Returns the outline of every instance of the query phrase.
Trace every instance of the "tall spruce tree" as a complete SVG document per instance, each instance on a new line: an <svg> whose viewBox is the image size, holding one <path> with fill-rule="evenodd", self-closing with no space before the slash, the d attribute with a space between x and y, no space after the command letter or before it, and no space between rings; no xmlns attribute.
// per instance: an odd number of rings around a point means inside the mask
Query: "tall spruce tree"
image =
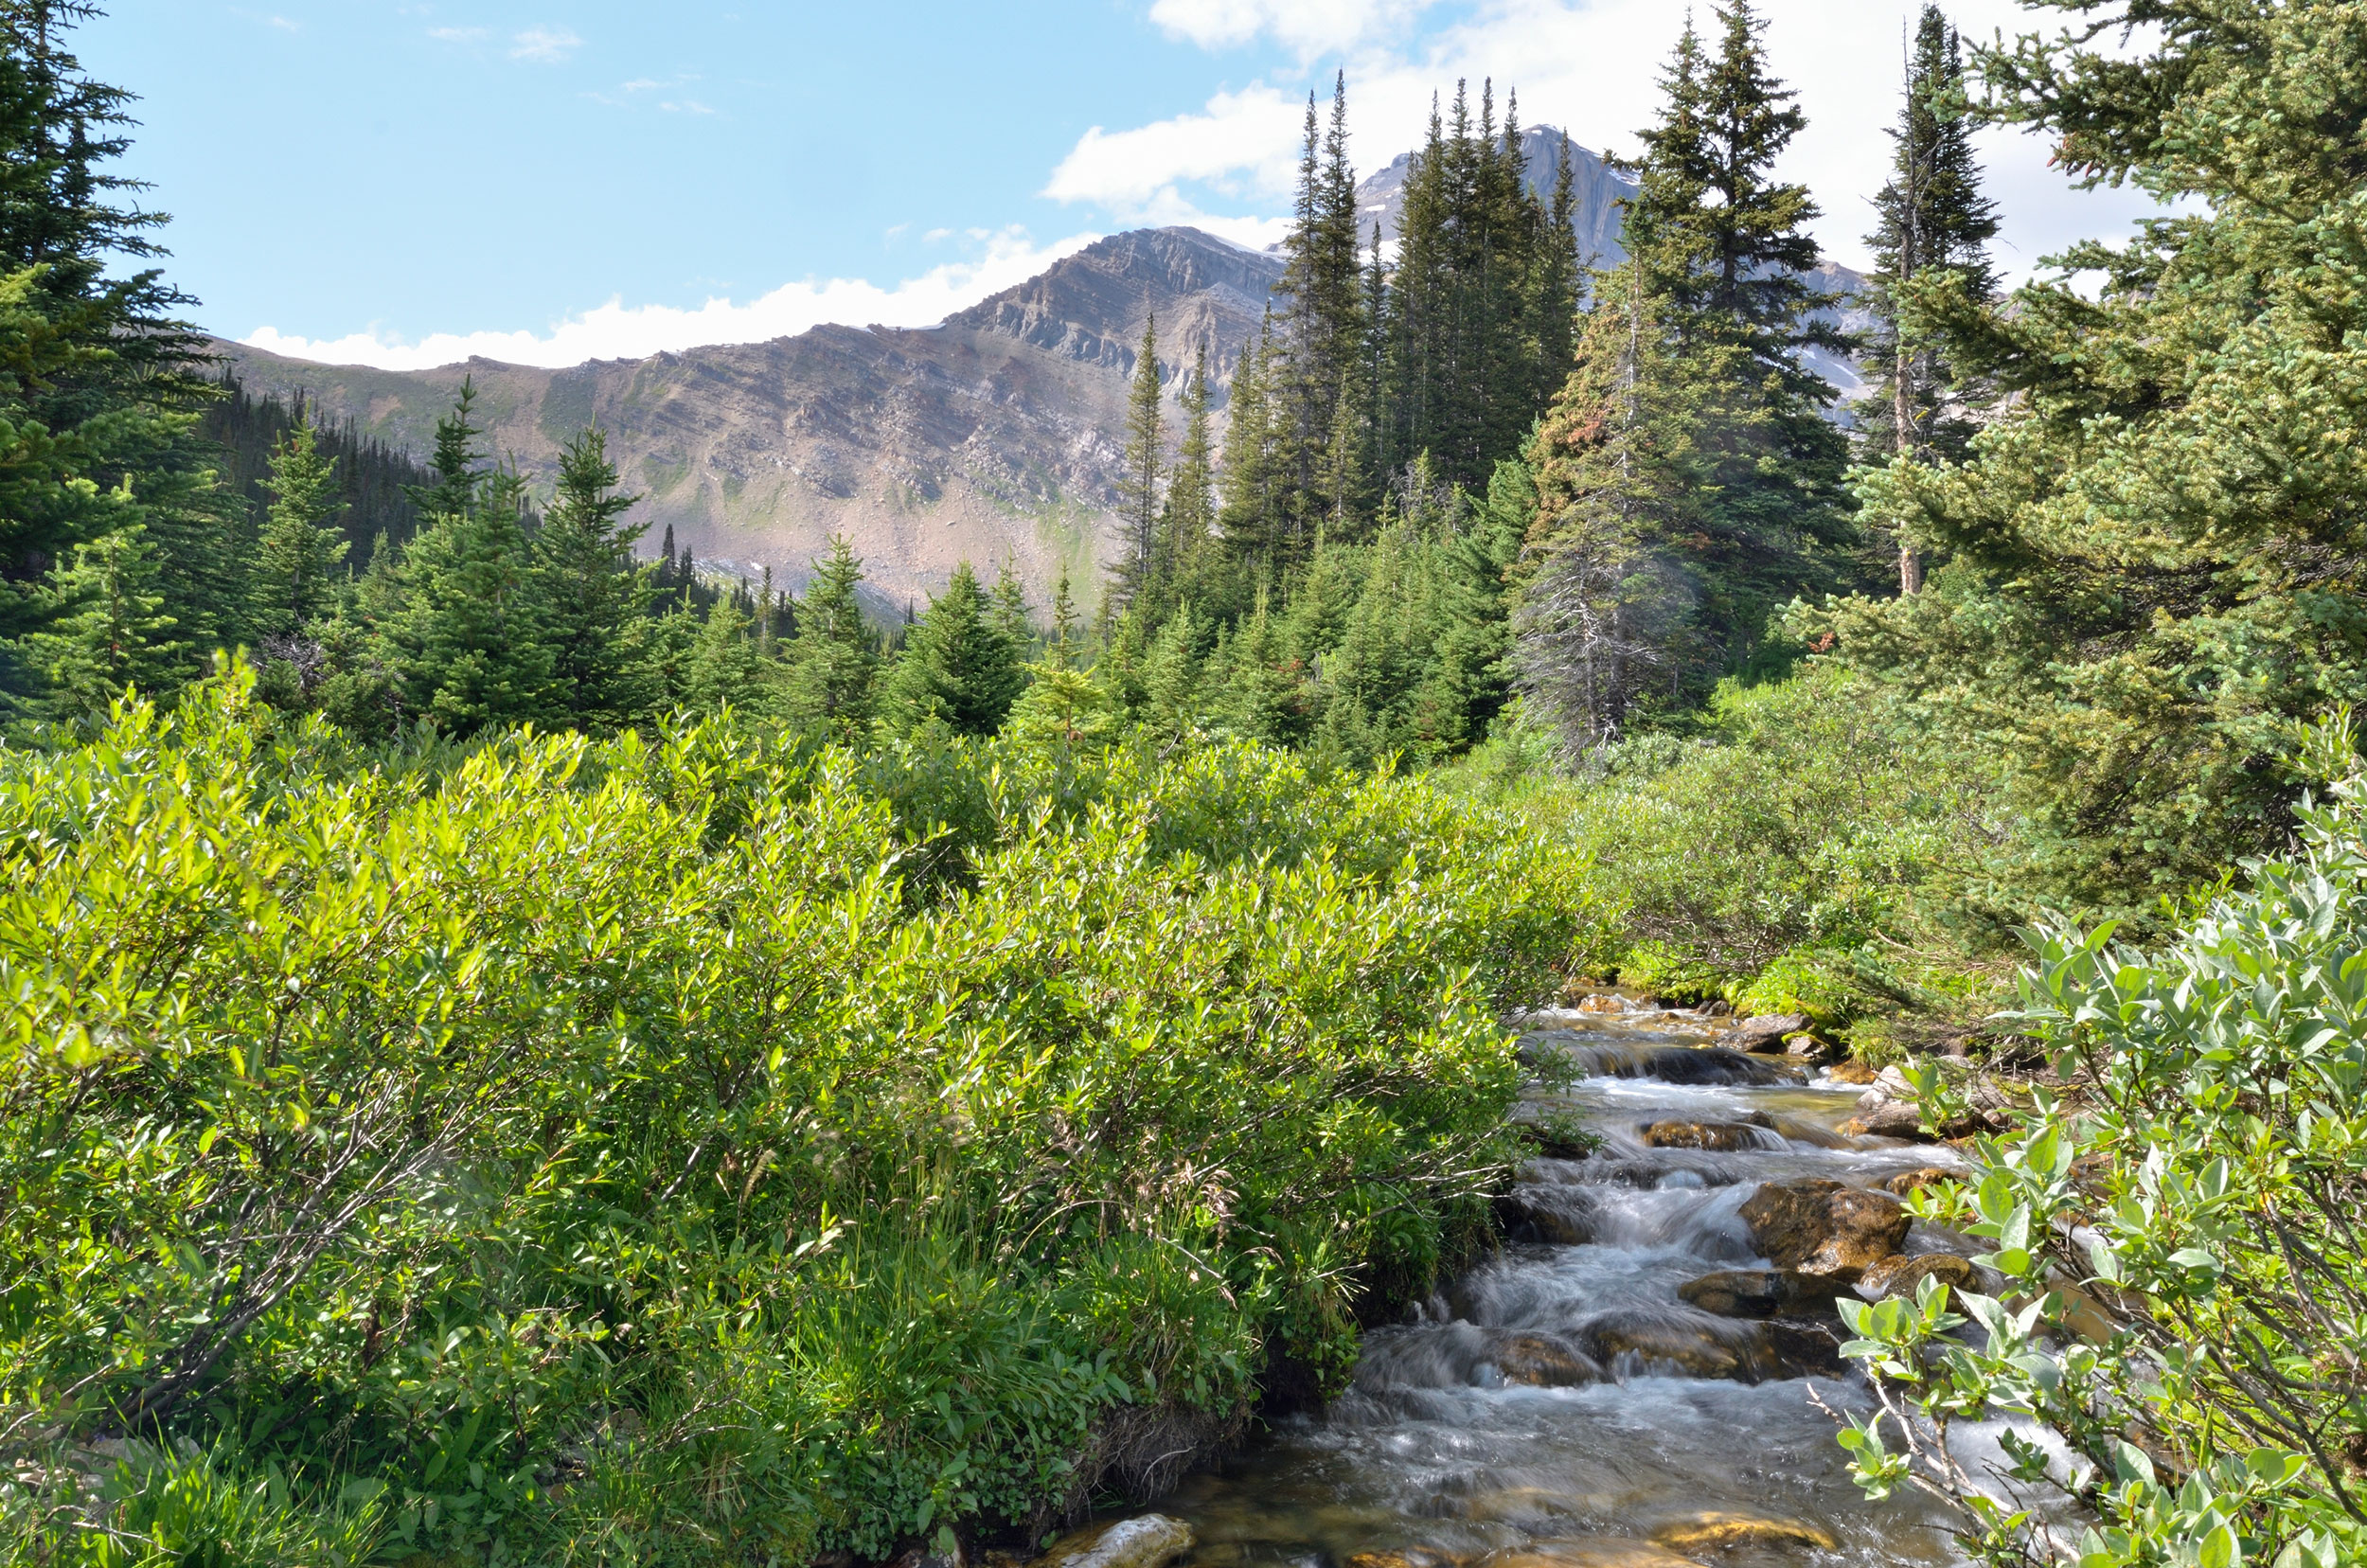
<svg viewBox="0 0 2367 1568"><path fill-rule="evenodd" d="M784 704L792 719L839 739L851 739L866 730L872 717L875 677L879 661L879 637L864 615L856 591L863 579L862 564L844 536L833 536L830 553L817 565L796 616L796 630L789 649Z"/></svg>
<svg viewBox="0 0 2367 1568"><path fill-rule="evenodd" d="M1161 382L1157 354L1155 315L1148 315L1130 391L1123 467L1120 482L1121 525L1125 532L1125 555L1112 587L1112 605L1122 608L1149 592L1156 578L1161 480L1166 465L1161 416Z"/></svg>
<svg viewBox="0 0 2367 1568"><path fill-rule="evenodd" d="M640 498L618 492L616 470L606 454L604 435L595 428L579 435L562 450L554 500L533 540L534 570L542 594L544 636L550 650L554 703L561 713L586 728L610 729L628 722L643 709L646 699L636 676L637 636L654 591L650 572L635 567L632 547L647 526L626 524L622 518Z"/></svg>
<svg viewBox="0 0 2367 1568"><path fill-rule="evenodd" d="M270 474L263 482L269 500L251 568L249 623L265 647L302 635L335 607L348 544L337 520L345 506L333 461L319 450L310 419L300 419L274 451Z"/></svg>
<svg viewBox="0 0 2367 1568"><path fill-rule="evenodd" d="M1367 339L1355 174L1349 159L1344 73L1337 76L1327 129L1318 119L1316 98L1309 94L1292 228L1283 241L1287 266L1274 290L1282 301L1282 369L1267 368L1266 394L1277 440L1287 549L1292 555L1304 549L1318 526L1344 538L1359 526L1364 490L1361 375Z"/></svg>
<svg viewBox="0 0 2367 1568"><path fill-rule="evenodd" d="M1667 399L1685 424L1683 440L1656 443L1682 459L1671 474L1682 498L1682 526L1666 524L1651 548L1662 565L1679 567L1695 603L1684 624L1702 637L1694 653L1676 658L1678 695L1720 668L1737 668L1762 641L1770 612L1804 591L1821 591L1846 579L1855 532L1841 487L1847 441L1825 415L1835 391L1803 358L1809 349L1846 350L1849 342L1824 313L1834 302L1806 279L1819 254L1806 225L1818 212L1804 187L1775 181L1771 167L1805 122L1789 91L1767 73L1760 21L1747 0L1721 0L1715 55L1689 25L1663 79L1664 101L1632 169L1640 181L1627 216L1628 277L1611 305L1598 288L1594 314L1612 309L1618 317L1587 333L1592 354L1639 365L1662 349L1638 352L1636 322L1666 335L1666 374L1684 387ZM1588 428L1606 380L1599 372L1565 388L1571 429Z"/></svg>
<svg viewBox="0 0 2367 1568"><path fill-rule="evenodd" d="M1161 599L1196 584L1216 528L1214 452L1207 347L1202 342L1180 401L1185 425L1163 508L1156 575Z"/></svg>
<svg viewBox="0 0 2367 1568"><path fill-rule="evenodd" d="M2185 215L2143 225L2125 244L2079 244L2003 301L1976 296L1962 275L1924 268L1900 283L1902 322L1967 374L1996 379L2000 408L1962 464L1897 463L1861 474L1859 490L1871 518L1938 561L1922 595L1845 600L1802 631L1833 636L1838 656L1897 684L2001 763L2033 843L2026 885L2050 897L2143 912L2162 893L2211 882L2233 859L2287 842L2304 786L2287 761L2298 726L2340 705L2367 704L2367 244L2361 244L2359 126L2367 120L2367 37L2352 7L2234 7L2174 0L2153 10L2159 30L2127 54L2117 48L2119 7L2066 5L2079 19L2065 37L1971 51L1983 119L2042 129L2074 184L2130 183Z"/></svg>
<svg viewBox="0 0 2367 1568"><path fill-rule="evenodd" d="M243 610L230 568L236 545L231 511L209 495L203 450L191 428L210 387L191 367L204 342L176 313L193 302L145 263L163 255L153 236L166 220L133 199L142 187L115 169L128 145L130 94L91 79L63 45L68 33L95 10L73 0L9 0L0 6L0 422L14 434L0 454L0 697L28 698L43 683L40 655L24 640L79 598L48 579L53 572L75 571L75 547L133 524L146 530L137 550L157 554L166 612L210 635L234 632ZM133 264L127 276L109 271L123 258Z"/></svg>
<svg viewBox="0 0 2367 1568"><path fill-rule="evenodd" d="M1877 258L1868 292L1878 329L1861 360L1872 372L1866 396L1852 406L1864 460L1963 459L1976 424L1970 414L1984 391L1958 372L1935 339L1902 330L1900 284L1927 271L1954 276L1968 299L1986 299L1997 286L1987 249L2000 225L1995 205L1982 193L1980 167L1970 142L1971 122L1960 110L1964 75L1959 36L1936 6L1924 6L1906 63L1900 121L1894 131L1894 173L1876 202L1878 227L1867 240ZM1924 585L1925 564L1918 547L1904 540L1896 546L1900 592L1913 595Z"/></svg>
<svg viewBox="0 0 2367 1568"><path fill-rule="evenodd" d="M525 484L513 471L479 471L469 417L472 389L465 387L453 415L439 426L436 465L439 483L422 500L429 508L458 505L460 511L429 510L423 528L403 553L400 565L400 605L387 625L388 663L398 674L403 706L453 733L467 734L490 725L546 721L556 711L543 582L524 527Z"/></svg>
<svg viewBox="0 0 2367 1568"><path fill-rule="evenodd" d="M1283 477L1277 451L1273 389L1278 352L1272 310L1267 309L1257 335L1244 346L1230 392L1224 447L1219 524L1229 549L1244 562L1253 579L1272 582L1284 567Z"/></svg>

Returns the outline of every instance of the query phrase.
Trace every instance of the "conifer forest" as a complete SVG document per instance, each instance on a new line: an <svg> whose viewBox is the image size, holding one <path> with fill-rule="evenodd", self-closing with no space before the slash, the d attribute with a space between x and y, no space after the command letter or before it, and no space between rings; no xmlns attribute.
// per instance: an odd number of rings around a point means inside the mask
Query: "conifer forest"
<svg viewBox="0 0 2367 1568"><path fill-rule="evenodd" d="M970 561L899 616L844 536L795 579L721 569L650 526L596 421L540 477L503 454L468 383L418 452L241 379L191 321L156 206L124 170L138 99L77 61L80 0L0 0L0 1562L8 1568L744 1564L804 1568L1640 1568L1925 1563L2322 1568L2367 1553L2367 0L2025 0L2028 36L1983 39L1924 4L1906 40L1864 279L1841 293L1811 229L1833 199L1780 175L1816 105L1774 74L1759 0L1696 5L1626 148L1617 253L1581 248L1572 146L1540 167L1505 80L1441 81L1389 235L1360 206L1353 77L1308 97L1280 280L1238 355L1163 363L1155 319L1130 362L1121 481L1098 566L1030 583L1008 558ZM1982 133L2038 135L2066 185L2140 190L2162 214L2008 276Z"/></svg>

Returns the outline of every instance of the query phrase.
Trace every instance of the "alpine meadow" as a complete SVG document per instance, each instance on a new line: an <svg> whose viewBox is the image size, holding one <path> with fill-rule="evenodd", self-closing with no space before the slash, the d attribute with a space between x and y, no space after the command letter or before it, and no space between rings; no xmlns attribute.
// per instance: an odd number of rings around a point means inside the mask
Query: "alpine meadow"
<svg viewBox="0 0 2367 1568"><path fill-rule="evenodd" d="M1771 42L1814 23L1786 0L1708 0L1668 26L1624 156L1524 118L1511 72L1439 81L1417 146L1359 177L1355 48L1274 68L1307 93L1288 218L1266 249L1181 224L1100 237L931 328L840 327L574 365L331 366L208 334L136 166L137 98L78 59L119 21L82 0L0 1L0 1568L1735 1568L1938 1564L2317 1568L2367 1559L2367 0L2020 0L2025 30L1983 36L1934 3L1907 11L1874 200L1790 179L1817 104L1777 74ZM1983 151L2033 136L2064 187L2140 193L2155 215L2029 265ZM518 33L510 60L560 63L585 41L555 24ZM1822 249L1818 225L1863 210L1863 273Z"/></svg>

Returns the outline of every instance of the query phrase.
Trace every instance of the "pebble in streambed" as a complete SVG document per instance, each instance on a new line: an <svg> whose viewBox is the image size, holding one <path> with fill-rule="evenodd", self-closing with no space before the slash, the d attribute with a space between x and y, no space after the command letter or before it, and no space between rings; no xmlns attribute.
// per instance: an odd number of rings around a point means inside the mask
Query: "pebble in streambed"
<svg viewBox="0 0 2367 1568"><path fill-rule="evenodd" d="M1537 1076L1519 1114L1562 1127L1579 1118L1596 1141L1531 1161L1504 1203L1508 1247L1413 1313L1413 1321L1371 1333L1349 1390L1320 1417L1289 1422L1259 1447L1191 1478L1159 1508L1192 1527L1191 1568L1661 1568L1691 1562L1957 1563L1945 1515L1912 1490L1869 1505L1851 1480L1829 1417L1809 1403L1810 1387L1838 1410L1864 1408L1863 1386L1841 1357L1833 1297L1860 1284L1968 1277L1970 1244L1913 1223L1896 1198L1958 1167L1949 1149L1840 1132L1861 1090L1771 1050L1781 1031L1732 1049L1713 1020L1617 997L1529 1019L1521 1052Z"/></svg>

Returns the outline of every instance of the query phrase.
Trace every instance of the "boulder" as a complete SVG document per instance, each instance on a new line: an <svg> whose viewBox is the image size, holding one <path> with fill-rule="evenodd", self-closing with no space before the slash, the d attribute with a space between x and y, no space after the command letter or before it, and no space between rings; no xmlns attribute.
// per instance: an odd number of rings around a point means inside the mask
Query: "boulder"
<svg viewBox="0 0 2367 1568"><path fill-rule="evenodd" d="M1495 1551L1479 1559L1474 1568L1699 1568L1692 1560L1653 1542L1622 1538L1594 1537L1541 1541Z"/></svg>
<svg viewBox="0 0 2367 1568"><path fill-rule="evenodd" d="M1516 1238L1534 1239L1567 1245L1582 1244L1592 1238L1584 1214L1556 1207L1538 1200L1534 1189L1519 1190L1497 1199L1498 1215L1506 1232Z"/></svg>
<svg viewBox="0 0 2367 1568"><path fill-rule="evenodd" d="M1836 1550L1838 1542L1828 1532L1804 1522L1760 1518L1726 1512L1706 1511L1657 1527L1650 1536L1654 1542L1678 1553L1693 1556L1704 1552L1723 1552L1740 1548L1773 1548L1795 1547L1825 1551Z"/></svg>
<svg viewBox="0 0 2367 1568"><path fill-rule="evenodd" d="M1607 1363L1629 1351L1648 1362L1673 1365L1691 1377L1750 1379L1750 1368L1743 1355L1705 1325L1697 1326L1647 1311L1621 1311L1603 1314L1578 1330L1596 1361Z"/></svg>
<svg viewBox="0 0 2367 1568"><path fill-rule="evenodd" d="M1837 1378L1846 1375L1852 1363L1841 1353L1842 1331L1837 1318L1821 1323L1795 1319L1774 1319L1763 1325L1760 1346L1763 1376L1787 1377L1808 1376Z"/></svg>
<svg viewBox="0 0 2367 1568"><path fill-rule="evenodd" d="M1427 1546L1411 1546L1394 1550L1353 1553L1344 1559L1344 1568L1457 1568L1465 1559L1460 1556Z"/></svg>
<svg viewBox="0 0 2367 1568"><path fill-rule="evenodd" d="M1977 1285L1977 1270L1969 1260L1954 1254L1937 1253L1911 1256L1897 1256L1883 1258L1867 1268L1855 1284L1856 1293L1869 1301L1878 1301L1894 1296L1913 1297L1923 1278L1933 1277L1955 1290L1972 1289Z"/></svg>
<svg viewBox="0 0 2367 1568"><path fill-rule="evenodd" d="M1723 1037L1722 1043L1735 1049L1750 1052L1782 1052L1786 1037L1807 1030L1810 1025L1806 1016L1799 1014L1758 1015L1741 1020Z"/></svg>
<svg viewBox="0 0 2367 1568"><path fill-rule="evenodd" d="M1754 1248L1778 1268L1851 1282L1876 1262L1899 1251L1913 1220L1895 1197L1821 1178L1796 1178L1765 1183L1742 1204L1738 1214L1750 1229Z"/></svg>
<svg viewBox="0 0 2367 1568"><path fill-rule="evenodd" d="M1799 1080L1798 1073L1780 1064L1722 1046L1664 1046L1649 1051L1641 1061L1641 1072L1621 1074L1656 1078L1664 1082L1690 1086L1729 1085L1771 1086Z"/></svg>
<svg viewBox="0 0 2367 1568"><path fill-rule="evenodd" d="M1757 1131L1769 1124L1765 1116L1753 1116L1737 1121L1720 1122L1660 1121L1643 1126L1639 1134L1646 1147L1734 1151L1760 1147Z"/></svg>
<svg viewBox="0 0 2367 1568"><path fill-rule="evenodd" d="M1178 1520L1154 1513L1087 1526L1061 1538L1033 1561L1031 1568L1159 1568L1191 1550L1195 1538L1190 1526Z"/></svg>
<svg viewBox="0 0 2367 1568"><path fill-rule="evenodd" d="M1878 1184L1880 1188L1903 1199L1915 1191L1947 1181L1959 1179L1961 1173L1938 1167L1924 1167L1893 1175Z"/></svg>
<svg viewBox="0 0 2367 1568"><path fill-rule="evenodd" d="M1839 1131L1852 1137L1874 1136L1928 1141L1930 1136L1922 1129L1920 1113L1913 1101L1884 1100L1870 1109L1862 1109L1858 1115L1841 1124Z"/></svg>
<svg viewBox="0 0 2367 1568"><path fill-rule="evenodd" d="M1784 1270L1718 1271L1686 1282L1678 1289L1679 1298L1701 1311L1731 1318L1764 1319L1796 1311L1831 1311L1834 1288L1829 1280L1815 1279Z"/></svg>
<svg viewBox="0 0 2367 1568"><path fill-rule="evenodd" d="M1837 1058L1840 1054L1839 1048L1828 1042L1812 1035L1804 1034L1790 1038L1785 1044L1785 1054L1788 1059L1796 1061L1821 1063Z"/></svg>
<svg viewBox="0 0 2367 1568"><path fill-rule="evenodd" d="M1491 1347L1490 1358L1504 1381L1531 1386L1551 1387L1577 1386L1603 1381L1602 1369L1588 1357L1552 1336L1534 1333L1517 1333L1506 1336Z"/></svg>
<svg viewBox="0 0 2367 1568"><path fill-rule="evenodd" d="M1828 1076L1837 1082L1854 1085L1874 1084L1878 1076L1875 1070L1864 1063L1852 1060L1846 1060L1832 1064L1828 1069Z"/></svg>

